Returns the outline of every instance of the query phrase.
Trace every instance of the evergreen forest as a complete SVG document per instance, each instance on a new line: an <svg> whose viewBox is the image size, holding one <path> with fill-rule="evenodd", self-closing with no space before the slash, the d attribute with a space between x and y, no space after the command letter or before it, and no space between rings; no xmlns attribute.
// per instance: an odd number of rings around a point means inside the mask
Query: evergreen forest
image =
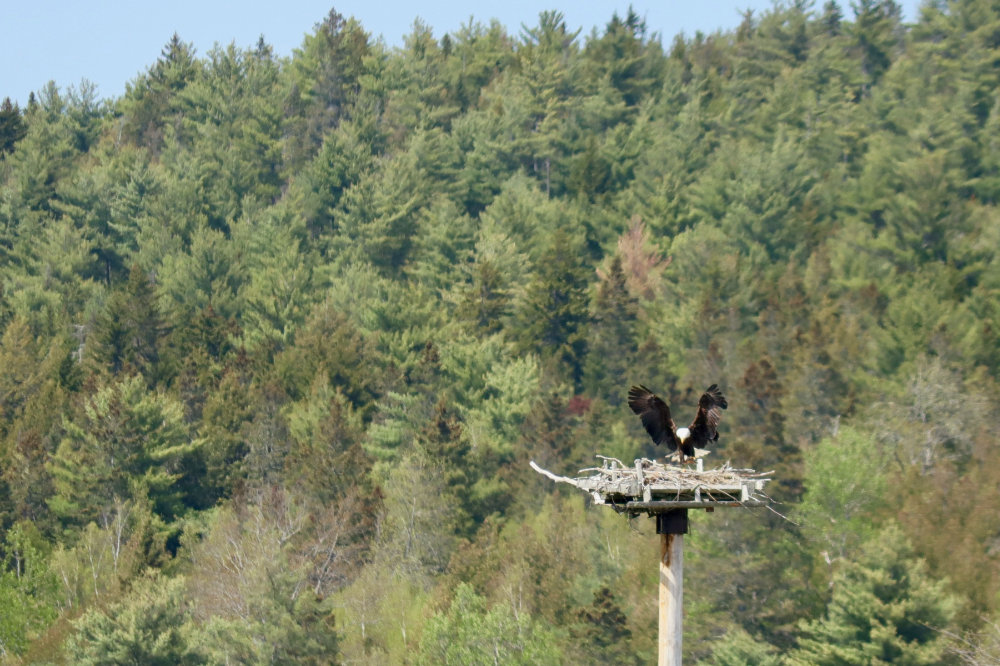
<svg viewBox="0 0 1000 666"><path fill-rule="evenodd" d="M703 666L1000 663L1000 201L1000 4L995 0L928 0L910 23L892 0L787 0L715 34L657 35L631 10L586 33L568 29L562 13L547 10L517 31L471 19L446 35L417 20L401 46L392 47L334 9L320 18L292 54L276 54L268 43L219 45L202 54L175 34L119 99L100 99L93 84L41 87L25 104L0 107L0 662L12 664L648 664L656 659L658 538L649 518L629 519L531 471L529 461L570 477L599 460L662 456L624 401L630 384L644 383L674 406L678 425L687 425L703 388L718 382L728 399L719 442L705 462L774 471L773 508L692 513L685 549L685 662Z"/></svg>

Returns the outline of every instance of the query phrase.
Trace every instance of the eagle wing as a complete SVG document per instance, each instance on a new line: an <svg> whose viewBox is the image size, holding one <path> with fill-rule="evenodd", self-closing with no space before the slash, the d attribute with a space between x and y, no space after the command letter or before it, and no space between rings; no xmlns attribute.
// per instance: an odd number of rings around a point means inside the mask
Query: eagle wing
<svg viewBox="0 0 1000 666"><path fill-rule="evenodd" d="M717 384L712 384L702 395L699 401L699 408L696 416L690 427L692 446L701 447L718 439L718 432L717 427L721 419L721 410L727 409L728 404Z"/></svg>
<svg viewBox="0 0 1000 666"><path fill-rule="evenodd" d="M628 403L633 412L639 416L646 430L657 445L665 445L672 451L676 450L678 445L675 434L676 427L671 417L669 406L661 399L644 386L640 385L631 387L628 394Z"/></svg>

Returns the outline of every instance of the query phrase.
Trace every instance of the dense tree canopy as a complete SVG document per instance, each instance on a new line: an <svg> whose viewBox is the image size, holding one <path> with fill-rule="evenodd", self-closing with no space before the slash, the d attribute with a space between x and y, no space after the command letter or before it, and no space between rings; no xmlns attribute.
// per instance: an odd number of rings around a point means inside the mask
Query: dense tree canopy
<svg viewBox="0 0 1000 666"><path fill-rule="evenodd" d="M712 461L776 470L779 512L695 515L687 566L687 659L705 664L942 663L1000 658L993 619L1000 617L999 471L994 425L1000 417L1000 9L988 0L929 1L910 25L892 0L781 2L730 31L669 38L652 33L633 10L585 34L570 32L560 12L546 11L517 34L472 20L445 35L418 21L401 48L388 48L354 19L330 10L291 54L276 54L267 43L219 46L201 55L176 34L120 99L98 100L92 85L41 87L25 107L0 103L0 659L18 663L648 663L655 652L655 540L647 520L629 524L532 474L529 459L571 475L602 454L626 459L657 454L622 401L629 383L642 383L683 404L716 381L730 400Z"/></svg>

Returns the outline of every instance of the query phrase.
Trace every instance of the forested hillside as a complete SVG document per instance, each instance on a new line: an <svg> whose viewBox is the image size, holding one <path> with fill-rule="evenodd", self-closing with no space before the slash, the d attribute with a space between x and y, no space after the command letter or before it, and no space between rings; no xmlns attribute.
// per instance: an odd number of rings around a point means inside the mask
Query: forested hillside
<svg viewBox="0 0 1000 666"><path fill-rule="evenodd" d="M265 42L198 53L176 34L121 99L98 100L92 86L44 87L23 109L5 102L0 115L0 660L18 663L640 664L655 659L658 542L649 519L629 521L530 471L528 460L570 476L603 454L627 460L659 454L624 401L631 382L651 386L688 420L704 387L718 381L730 402L709 462L775 471L775 512L738 510L694 514L686 551L686 660L702 664L995 663L1000 657L1000 389L1000 8L994 0L930 1L911 25L891 0L814 4L801 0L747 18L733 33L654 36L632 12L586 34L569 33L559 12L547 12L516 34L474 21L446 35L418 22L402 48L390 48L332 10L291 54L276 54Z"/></svg>

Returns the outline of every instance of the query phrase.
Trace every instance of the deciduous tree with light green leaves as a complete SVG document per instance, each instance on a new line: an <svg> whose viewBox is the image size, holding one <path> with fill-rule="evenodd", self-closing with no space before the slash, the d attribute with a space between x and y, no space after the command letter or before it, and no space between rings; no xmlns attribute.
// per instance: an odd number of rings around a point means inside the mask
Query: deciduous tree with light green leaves
<svg viewBox="0 0 1000 666"><path fill-rule="evenodd" d="M463 583L457 589L448 610L434 616L428 623L420 644L419 663L454 665L526 664L556 663L560 658L552 633L533 621L526 612L515 613L513 609L501 602L491 605L468 585Z"/></svg>

